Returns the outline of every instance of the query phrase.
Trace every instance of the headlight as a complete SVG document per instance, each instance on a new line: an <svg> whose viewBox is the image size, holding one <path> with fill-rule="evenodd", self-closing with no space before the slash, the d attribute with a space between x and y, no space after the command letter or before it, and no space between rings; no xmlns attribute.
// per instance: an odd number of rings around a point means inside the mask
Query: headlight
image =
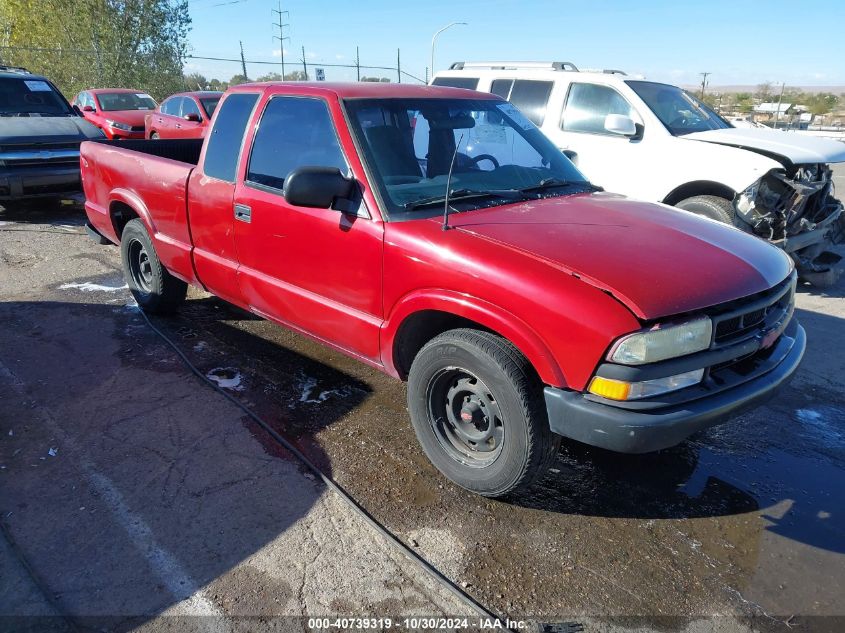
<svg viewBox="0 0 845 633"><path fill-rule="evenodd" d="M599 376L593 378L588 388L589 393L613 400L624 401L635 400L667 393L681 389L700 383L703 377L704 368L695 370L667 377L637 382L629 382L606 378Z"/></svg>
<svg viewBox="0 0 845 633"><path fill-rule="evenodd" d="M105 121L110 127L121 130L126 131L131 131L131 126L123 123L110 120Z"/></svg>
<svg viewBox="0 0 845 633"><path fill-rule="evenodd" d="M709 317L702 317L695 320L675 325L660 327L624 336L615 343L608 357L611 361L628 365L636 365L656 362L705 350L710 346L712 334L712 323Z"/></svg>

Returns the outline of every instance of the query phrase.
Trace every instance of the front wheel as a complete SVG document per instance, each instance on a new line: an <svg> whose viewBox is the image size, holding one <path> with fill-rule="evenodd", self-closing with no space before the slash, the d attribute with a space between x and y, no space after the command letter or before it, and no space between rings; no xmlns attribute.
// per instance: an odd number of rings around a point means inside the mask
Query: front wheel
<svg viewBox="0 0 845 633"><path fill-rule="evenodd" d="M140 307L147 312L158 314L166 314L174 312L184 300L187 292L187 284L169 273L162 264L155 250L148 232L140 219L133 219L128 222L122 232L120 245L124 276L130 290Z"/></svg>
<svg viewBox="0 0 845 633"><path fill-rule="evenodd" d="M436 468L457 485L484 496L499 497L526 489L545 472L557 452L561 439L550 431L542 393L542 386L525 357L508 341L491 333L469 329L459 329L446 332L429 341L415 357L409 374L408 397L410 414L417 437L425 453Z"/></svg>
<svg viewBox="0 0 845 633"><path fill-rule="evenodd" d="M675 206L686 211L724 223L733 225L735 214L732 201L717 196L709 195L692 196L679 202Z"/></svg>

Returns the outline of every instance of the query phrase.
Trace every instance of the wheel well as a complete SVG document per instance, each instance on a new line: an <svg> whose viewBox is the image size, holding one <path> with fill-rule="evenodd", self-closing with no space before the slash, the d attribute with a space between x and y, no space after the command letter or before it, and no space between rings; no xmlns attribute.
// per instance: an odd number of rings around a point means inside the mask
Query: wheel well
<svg viewBox="0 0 845 633"><path fill-rule="evenodd" d="M702 195L710 195L720 197L729 200L733 200L736 192L726 185L712 181L695 181L681 185L667 195L663 201L666 204L674 206L679 202L690 197Z"/></svg>
<svg viewBox="0 0 845 633"><path fill-rule="evenodd" d="M117 201L112 203L110 207L110 218L116 235L119 240L127 223L131 220L139 217L136 211L126 203Z"/></svg>
<svg viewBox="0 0 845 633"><path fill-rule="evenodd" d="M395 367L403 381L407 378L412 363L419 350L430 340L440 334L449 330L460 328L469 328L496 333L484 326L472 320L449 313L436 310L423 310L410 315L400 325L395 338L393 351Z"/></svg>

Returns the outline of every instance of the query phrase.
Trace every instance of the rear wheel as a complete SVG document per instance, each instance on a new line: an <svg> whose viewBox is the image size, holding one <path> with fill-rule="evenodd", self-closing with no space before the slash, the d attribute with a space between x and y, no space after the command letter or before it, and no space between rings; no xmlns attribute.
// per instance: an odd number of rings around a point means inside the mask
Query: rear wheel
<svg viewBox="0 0 845 633"><path fill-rule="evenodd" d="M560 438L550 431L540 382L526 359L509 341L491 333L468 329L458 329L441 334L426 344L414 359L409 375L408 396L411 418L419 442L433 465L457 485L484 496L498 497L523 491L545 472L558 449Z"/></svg>
<svg viewBox="0 0 845 633"><path fill-rule="evenodd" d="M735 215L732 201L717 196L709 195L701 195L688 198L678 202L675 206L686 211L728 224L733 224Z"/></svg>
<svg viewBox="0 0 845 633"><path fill-rule="evenodd" d="M150 138L152 140L158 140L160 137L158 133L154 131L152 133L151 131Z"/></svg>
<svg viewBox="0 0 845 633"><path fill-rule="evenodd" d="M162 314L173 313L184 300L187 292L187 284L169 273L159 259L144 224L138 219L133 219L126 224L121 237L121 255L125 279L129 288L140 307L149 313Z"/></svg>

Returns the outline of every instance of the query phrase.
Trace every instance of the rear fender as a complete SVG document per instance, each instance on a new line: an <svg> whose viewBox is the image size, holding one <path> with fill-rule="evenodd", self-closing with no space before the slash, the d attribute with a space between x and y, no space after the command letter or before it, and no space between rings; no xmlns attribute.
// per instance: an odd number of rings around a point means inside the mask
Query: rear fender
<svg viewBox="0 0 845 633"><path fill-rule="evenodd" d="M111 210L116 203L121 203L131 208L140 218L151 237L155 240L156 232L155 224L150 213L142 199L136 194L129 190L120 188L112 191L109 200L109 214L111 217ZM119 243L120 237L112 224L111 228L115 241Z"/></svg>
<svg viewBox="0 0 845 633"><path fill-rule="evenodd" d="M426 289L412 292L399 300L393 308L381 331L381 360L387 372L398 377L400 373L394 355L396 337L403 322L410 316L420 311L437 310L470 320L502 336L514 344L533 366L543 383L558 387L566 387L566 380L547 345L526 323L507 311L485 301L466 294L440 289Z"/></svg>

